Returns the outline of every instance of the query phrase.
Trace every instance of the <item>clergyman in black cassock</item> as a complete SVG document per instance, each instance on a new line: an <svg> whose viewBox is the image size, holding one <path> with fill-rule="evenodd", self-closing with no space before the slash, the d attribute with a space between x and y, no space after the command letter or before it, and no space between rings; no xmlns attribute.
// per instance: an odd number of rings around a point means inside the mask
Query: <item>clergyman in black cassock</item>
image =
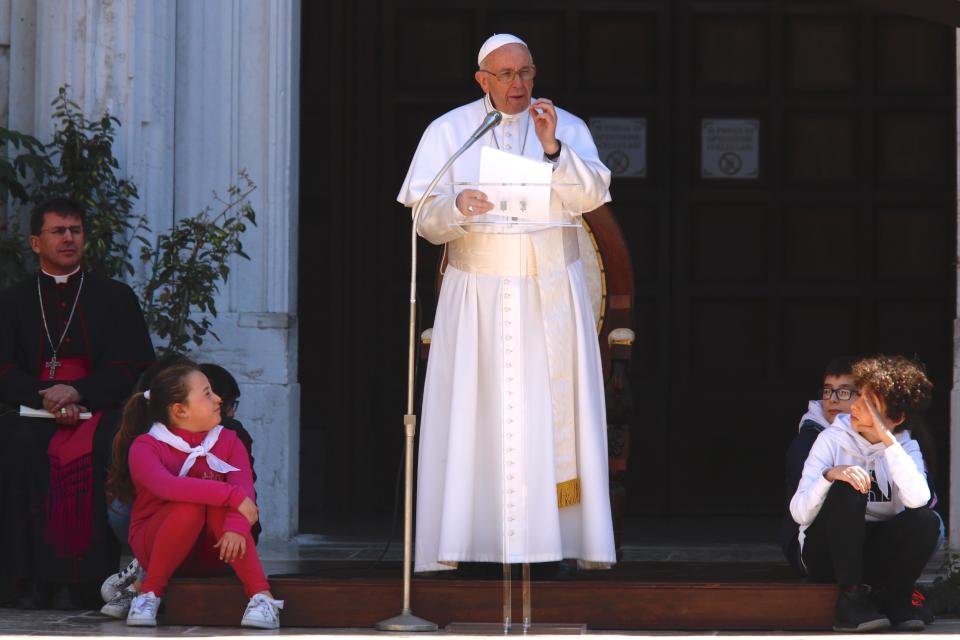
<svg viewBox="0 0 960 640"><path fill-rule="evenodd" d="M0 293L0 401L6 412L0 422L5 445L0 456L0 505L5 523L0 529L0 547L5 557L0 566L0 597L28 587L35 604L42 607L58 587L69 586L80 596L96 594L100 581L117 570L121 544L112 535L107 524L104 485L110 461L112 441L119 424L121 408L141 373L156 357L137 297L127 285L80 269L83 243L82 210L71 201L60 201L39 216L40 229L31 218L31 243L40 260L40 272ZM54 411L57 419L19 417L18 405ZM93 412L90 420L79 419L80 411Z"/></svg>

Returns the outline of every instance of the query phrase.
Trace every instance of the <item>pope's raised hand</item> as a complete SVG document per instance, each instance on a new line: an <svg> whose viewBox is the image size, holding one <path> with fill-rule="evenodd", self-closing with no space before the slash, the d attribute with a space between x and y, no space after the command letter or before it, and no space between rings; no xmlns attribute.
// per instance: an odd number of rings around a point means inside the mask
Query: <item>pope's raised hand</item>
<svg viewBox="0 0 960 640"><path fill-rule="evenodd" d="M553 155L560 147L559 143L556 137L557 119L557 112L551 100L544 98L539 98L534 101L529 108L529 112L534 122L536 136L540 141L544 151L548 155Z"/></svg>

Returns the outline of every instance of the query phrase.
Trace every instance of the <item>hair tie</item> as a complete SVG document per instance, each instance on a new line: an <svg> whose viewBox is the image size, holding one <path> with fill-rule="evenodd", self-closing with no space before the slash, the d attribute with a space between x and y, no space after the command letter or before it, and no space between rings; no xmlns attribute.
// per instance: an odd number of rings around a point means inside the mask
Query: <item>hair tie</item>
<svg viewBox="0 0 960 640"><path fill-rule="evenodd" d="M148 389L143 392L143 396L148 402L150 399L150 390Z"/></svg>

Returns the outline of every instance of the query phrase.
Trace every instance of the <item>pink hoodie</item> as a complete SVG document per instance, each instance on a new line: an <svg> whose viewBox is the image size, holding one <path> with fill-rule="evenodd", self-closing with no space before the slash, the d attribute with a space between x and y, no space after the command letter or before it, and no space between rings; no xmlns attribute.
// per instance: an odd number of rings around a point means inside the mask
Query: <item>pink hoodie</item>
<svg viewBox="0 0 960 640"><path fill-rule="evenodd" d="M128 463L136 493L131 514L129 540L133 538L143 525L167 502L186 502L217 506L228 506L232 511L226 515L224 530L245 534L250 532L251 526L245 517L236 510L246 497L256 500L249 457L246 448L232 430L223 429L210 452L240 471L223 474L211 470L205 457L198 457L186 476L179 478L178 474L188 454L177 450L147 434L142 435L135 439L129 450ZM192 447L199 445L208 432L191 432L171 426L168 430L182 438Z"/></svg>

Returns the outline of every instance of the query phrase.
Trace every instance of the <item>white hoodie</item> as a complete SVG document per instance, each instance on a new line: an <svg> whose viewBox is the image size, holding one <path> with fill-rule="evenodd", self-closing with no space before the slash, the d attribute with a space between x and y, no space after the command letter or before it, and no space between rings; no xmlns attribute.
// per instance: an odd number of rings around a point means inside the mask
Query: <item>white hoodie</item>
<svg viewBox="0 0 960 640"><path fill-rule="evenodd" d="M800 526L798 538L802 549L806 528L815 520L833 483L825 479L823 475L829 468L840 465L860 466L875 476L882 495L868 495L865 519L872 522L887 520L905 509L925 506L930 499L925 466L919 445L906 430L895 434L896 442L888 447L882 443L871 444L852 428L849 415L841 414L830 427L821 432L807 457L797 490L790 503L790 514Z"/></svg>
<svg viewBox="0 0 960 640"><path fill-rule="evenodd" d="M826 415L822 405L822 401L818 400L811 400L808 404L808 410L801 418L798 427L798 432L806 422L810 421L814 422L824 428L831 426L831 422ZM838 414L837 419L838 417L843 414Z"/></svg>

